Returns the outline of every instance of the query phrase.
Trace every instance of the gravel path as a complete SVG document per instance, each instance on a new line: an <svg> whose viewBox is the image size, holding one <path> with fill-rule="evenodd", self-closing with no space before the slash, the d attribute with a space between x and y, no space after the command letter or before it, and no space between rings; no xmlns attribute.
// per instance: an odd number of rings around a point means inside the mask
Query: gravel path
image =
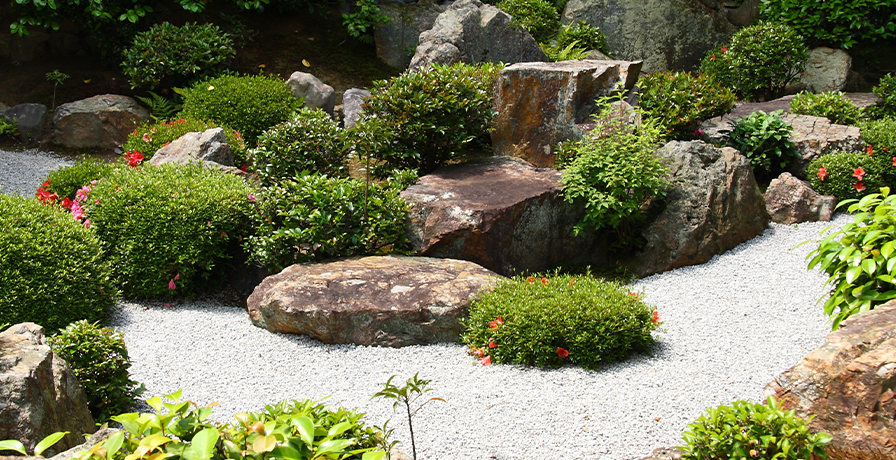
<svg viewBox="0 0 896 460"><path fill-rule="evenodd" d="M74 161L49 153L34 149L19 151L9 151L0 149L0 193L32 196L50 171L74 164Z"/></svg>

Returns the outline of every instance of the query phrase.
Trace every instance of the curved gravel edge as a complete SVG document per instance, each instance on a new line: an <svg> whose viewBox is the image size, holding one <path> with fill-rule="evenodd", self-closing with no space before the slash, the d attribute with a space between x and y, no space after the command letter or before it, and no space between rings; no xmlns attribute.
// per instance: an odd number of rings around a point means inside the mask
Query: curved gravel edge
<svg viewBox="0 0 896 460"><path fill-rule="evenodd" d="M50 153L41 151L37 149L31 149L20 151L0 150L0 193L12 195L32 196L50 172L65 166L73 165L75 161Z"/></svg>

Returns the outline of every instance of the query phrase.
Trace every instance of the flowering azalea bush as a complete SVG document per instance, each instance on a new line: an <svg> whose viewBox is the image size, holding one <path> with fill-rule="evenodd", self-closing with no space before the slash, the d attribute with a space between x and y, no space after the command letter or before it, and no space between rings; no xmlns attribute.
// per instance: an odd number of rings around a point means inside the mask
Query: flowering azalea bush
<svg viewBox="0 0 896 460"><path fill-rule="evenodd" d="M37 198L43 201L54 201L68 198L70 202L76 198L77 191L91 182L107 176L118 165L95 158L89 158L85 156L73 165L61 168L50 172L44 184L37 192ZM57 195L52 199L52 195Z"/></svg>
<svg viewBox="0 0 896 460"><path fill-rule="evenodd" d="M868 146L864 152L840 152L821 156L810 163L806 173L812 188L819 193L826 195L833 195L839 200L856 199L878 191L881 187L896 185L896 155L890 153L889 149L885 148L876 149L872 146Z"/></svg>
<svg viewBox="0 0 896 460"><path fill-rule="evenodd" d="M138 152L147 159L151 158L157 150L173 141L190 132L200 132L219 127L223 129L225 137L232 153L236 166L242 166L246 164L246 157L247 145L241 134L237 131L226 126L189 118L182 118L177 120L143 125L135 129L128 137L126 141L122 146L122 150L126 152Z"/></svg>
<svg viewBox="0 0 896 460"><path fill-rule="evenodd" d="M632 351L645 351L653 342L652 332L661 325L658 313L641 299L639 294L631 292L619 283L605 281L586 274L578 276L555 273L531 276L519 276L502 281L492 292L482 294L469 305L469 317L464 320L466 331L461 338L481 364L506 363L533 365L546 367L572 363L595 369L600 363L622 360Z"/></svg>

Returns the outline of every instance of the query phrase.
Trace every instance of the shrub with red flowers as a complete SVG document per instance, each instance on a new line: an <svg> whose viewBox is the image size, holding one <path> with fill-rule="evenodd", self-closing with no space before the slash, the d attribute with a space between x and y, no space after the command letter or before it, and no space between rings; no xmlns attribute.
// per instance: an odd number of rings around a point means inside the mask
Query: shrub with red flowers
<svg viewBox="0 0 896 460"><path fill-rule="evenodd" d="M192 132L200 132L218 127L222 128L233 155L235 163L238 167L246 164L246 158L247 146L241 134L233 129L210 122L181 118L181 119L145 125L135 129L128 137L127 141L122 146L122 150L126 152L140 152L147 160L151 158L157 150L187 133Z"/></svg>
<svg viewBox="0 0 896 460"><path fill-rule="evenodd" d="M509 363L552 367L569 363L581 365L586 368L596 368L600 363L622 360L632 351L646 351L653 342L652 332L661 325L658 313L641 299L640 295L633 293L617 282L608 282L588 274L575 276L555 273L525 277L520 276L505 280L489 293L484 293L470 304L468 317L464 321L466 330L461 339L469 347L472 354L484 365Z"/></svg>
<svg viewBox="0 0 896 460"><path fill-rule="evenodd" d="M64 208L70 209L70 203L76 199L77 192L85 186L90 186L92 182L108 176L118 165L106 162L100 159L83 156L76 164L50 172L44 185L38 189L37 197L41 200L41 191L47 192L51 195L55 194L62 202ZM63 202L68 199L68 206Z"/></svg>
<svg viewBox="0 0 896 460"><path fill-rule="evenodd" d="M822 156L810 163L806 174L812 188L819 193L826 195L834 195L838 200L855 199L860 198L870 193L875 193L882 187L887 186L891 187L896 186L896 155L890 153L889 148L868 146L864 152L840 152Z"/></svg>

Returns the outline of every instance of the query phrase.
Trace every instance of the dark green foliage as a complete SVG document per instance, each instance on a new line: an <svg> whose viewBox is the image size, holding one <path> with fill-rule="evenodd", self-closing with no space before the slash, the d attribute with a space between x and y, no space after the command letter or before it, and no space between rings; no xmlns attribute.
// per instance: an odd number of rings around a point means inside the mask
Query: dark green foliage
<svg viewBox="0 0 896 460"><path fill-rule="evenodd" d="M15 134L18 130L17 121L16 119L8 120L7 118L0 116L0 136L4 136L11 135Z"/></svg>
<svg viewBox="0 0 896 460"><path fill-rule="evenodd" d="M896 117L896 73L889 73L881 79L878 85L871 90L880 98L873 106L867 109L874 118L891 118Z"/></svg>
<svg viewBox="0 0 896 460"><path fill-rule="evenodd" d="M720 85L733 90L737 89L737 84L734 70L731 63L727 44L717 46L706 53L700 64L699 70L699 74L704 77L710 78Z"/></svg>
<svg viewBox="0 0 896 460"><path fill-rule="evenodd" d="M768 20L787 24L816 44L847 49L860 42L868 43L896 37L896 8L891 0L763 0L760 9L762 15Z"/></svg>
<svg viewBox="0 0 896 460"><path fill-rule="evenodd" d="M835 196L838 200L855 199L860 198L868 194L878 192L881 187L896 185L896 167L891 156L886 151L873 151L872 156L866 152L840 152L821 156L811 162L806 172L812 189L822 194Z"/></svg>
<svg viewBox="0 0 896 460"><path fill-rule="evenodd" d="M406 245L404 226L406 206L395 187L372 184L367 188L364 182L350 178L331 178L314 174L305 174L266 189L259 195L256 221L258 226L255 235L247 240L246 249L251 252L254 259L279 270L296 263L348 256L381 254L404 249Z"/></svg>
<svg viewBox="0 0 896 460"><path fill-rule="evenodd" d="M180 27L164 22L155 25L147 31L136 34L129 48L123 50L121 66L124 74L133 88L141 87L150 89L192 85L196 81L211 78L221 74L228 60L236 55L230 36L213 24L188 23Z"/></svg>
<svg viewBox="0 0 896 460"><path fill-rule="evenodd" d="M598 50L606 54L608 53L608 46L606 38L599 28L592 26L581 20L571 24L561 26L556 38L558 47L565 47L577 41L576 47L588 50Z"/></svg>
<svg viewBox="0 0 896 460"><path fill-rule="evenodd" d="M231 256L241 237L249 232L249 218L254 189L238 177L198 165L174 165L118 168L94 186L86 201L87 215L101 240L105 257L112 262L115 282L129 299L193 293L212 275L212 269Z"/></svg>
<svg viewBox="0 0 896 460"><path fill-rule="evenodd" d="M896 155L896 116L875 120L866 120L859 123L862 139L872 146L875 151L879 151L884 156L889 156Z"/></svg>
<svg viewBox="0 0 896 460"><path fill-rule="evenodd" d="M782 111L778 110L770 113L758 111L737 120L730 135L731 145L747 157L754 168L773 173L780 172L795 158L800 156L790 138L792 127L781 118Z"/></svg>
<svg viewBox="0 0 896 460"><path fill-rule="evenodd" d="M227 126L241 133L249 144L253 145L262 132L275 125L288 120L302 105L302 101L294 97L285 82L276 77L270 77L262 75L253 76L224 76L198 83L185 95L183 113L185 117L211 122Z"/></svg>
<svg viewBox="0 0 896 460"><path fill-rule="evenodd" d="M247 145L240 132L223 125L217 125L213 122L207 122L188 118L151 124L147 124L135 129L128 137L121 149L125 152L139 152L144 155L147 161L154 155L157 150L171 142L190 132L200 132L219 127L223 129L225 137L230 147L236 166L242 166L247 164Z"/></svg>
<svg viewBox="0 0 896 460"><path fill-rule="evenodd" d="M434 65L412 72L406 72L389 80L374 82L370 97L365 100L364 117L380 119L393 134L394 142L382 149L370 152L370 156L386 167L373 170L381 177L393 169L416 169L422 176L451 161L461 158L477 149L490 149L491 143L489 132L493 115L493 87L500 66L485 63L474 66L459 63L451 66Z"/></svg>
<svg viewBox="0 0 896 460"><path fill-rule="evenodd" d="M518 277L504 280L491 292L482 294L469 305L469 317L464 322L467 330L460 339L485 363L509 363L542 366L557 366L566 363L579 364L586 368L595 368L600 364L624 359L631 351L645 351L654 342L650 332L659 327L659 319L653 308L618 283L604 281L586 274L579 276L554 273L542 276Z"/></svg>
<svg viewBox="0 0 896 460"><path fill-rule="evenodd" d="M108 327L104 327L82 320L70 324L58 333L48 338L53 352L68 363L87 395L88 406L96 422L103 423L109 420L111 416L125 412L133 405L134 397L140 394L143 388L130 379L129 371L131 364L122 333Z"/></svg>
<svg viewBox="0 0 896 460"><path fill-rule="evenodd" d="M69 213L56 206L46 206L34 199L0 194L0 290L0 323L35 322L51 333L77 320L104 321L108 310L113 304L116 292L110 280L110 265L101 258L101 242L93 230L86 228Z"/></svg>
<svg viewBox="0 0 896 460"><path fill-rule="evenodd" d="M639 81L639 106L645 115L658 121L667 135L675 139L690 139L701 121L726 114L733 109L736 98L732 92L704 75L693 76L686 72L658 72L642 77Z"/></svg>
<svg viewBox="0 0 896 460"><path fill-rule="evenodd" d="M88 186L92 181L100 179L109 175L117 166L97 158L90 158L83 156L75 165L61 168L50 172L47 179L50 183L48 189L49 191L58 195L59 199L67 197L72 200L75 199L77 190L84 186Z"/></svg>
<svg viewBox="0 0 896 460"><path fill-rule="evenodd" d="M362 42L372 44L373 42L373 30L376 25L390 22L391 18L383 14L377 3L372 0L357 0L351 12L347 14L343 14L343 24L351 36Z"/></svg>
<svg viewBox="0 0 896 460"><path fill-rule="evenodd" d="M822 117L826 117L833 123L845 125L855 125L863 118L863 110L855 105L840 92L826 92L815 94L804 91L794 96L790 103L790 108L792 113Z"/></svg>
<svg viewBox="0 0 896 460"><path fill-rule="evenodd" d="M794 410L782 411L774 397L770 396L766 405L739 400L734 402L730 406L724 405L714 409L709 409L694 422L688 425L688 430L682 435L686 445L678 447L683 451L682 460L749 459L773 459L790 460L823 459L827 457L823 447L833 438L823 433L815 434L810 432L807 422L795 415Z"/></svg>
<svg viewBox="0 0 896 460"><path fill-rule="evenodd" d="M513 17L513 22L529 32L536 41L540 43L546 42L555 36L560 26L559 13L555 6L551 3L545 0L503 0L495 5Z"/></svg>
<svg viewBox="0 0 896 460"><path fill-rule="evenodd" d="M258 147L251 152L253 168L261 177L264 182L270 184L291 178L305 171L334 176L347 175L345 160L349 151L344 140L345 136L338 123L322 110L303 108L290 120L265 131L258 139Z"/></svg>

